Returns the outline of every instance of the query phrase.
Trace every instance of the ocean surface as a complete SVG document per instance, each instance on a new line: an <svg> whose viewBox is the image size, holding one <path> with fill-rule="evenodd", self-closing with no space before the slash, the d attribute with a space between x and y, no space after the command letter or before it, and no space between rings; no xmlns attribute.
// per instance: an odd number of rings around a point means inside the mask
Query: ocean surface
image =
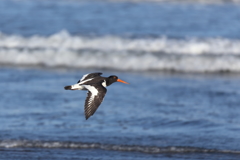
<svg viewBox="0 0 240 160"><path fill-rule="evenodd" d="M0 0L0 86L1 90L0 107L0 160L31 160L35 159L54 160L81 159L92 160L146 160L162 159L167 160L240 160L240 25L240 2L215 0L209 1L189 1L103 0ZM63 86L75 84L83 75L92 72L102 72L104 76L115 75L131 84L115 83L109 87L106 97L94 115L86 121L84 115L84 105L87 91L65 91Z"/></svg>

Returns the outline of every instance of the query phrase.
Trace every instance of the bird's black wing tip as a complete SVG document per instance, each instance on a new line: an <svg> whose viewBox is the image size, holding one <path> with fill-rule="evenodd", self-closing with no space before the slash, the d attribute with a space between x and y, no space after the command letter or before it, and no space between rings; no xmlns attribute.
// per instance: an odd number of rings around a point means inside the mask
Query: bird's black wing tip
<svg viewBox="0 0 240 160"><path fill-rule="evenodd" d="M90 73L95 76L99 76L103 74L104 73L98 72L94 72L96 73Z"/></svg>

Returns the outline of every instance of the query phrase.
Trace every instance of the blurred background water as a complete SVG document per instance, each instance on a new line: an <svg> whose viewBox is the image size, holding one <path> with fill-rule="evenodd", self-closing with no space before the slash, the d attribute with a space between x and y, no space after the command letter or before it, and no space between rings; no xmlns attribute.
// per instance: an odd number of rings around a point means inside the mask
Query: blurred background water
<svg viewBox="0 0 240 160"><path fill-rule="evenodd" d="M0 85L1 89L0 116L1 123L0 132L0 159L138 159L225 159L239 159L240 153L239 119L240 73L240 6L238 1L117 1L51 0L0 0ZM120 78L130 83L130 85L116 83L109 87L104 101L95 114L88 121L84 119L84 106L86 91L65 91L63 87L77 82L85 74L97 71L104 72L103 76L116 75Z"/></svg>

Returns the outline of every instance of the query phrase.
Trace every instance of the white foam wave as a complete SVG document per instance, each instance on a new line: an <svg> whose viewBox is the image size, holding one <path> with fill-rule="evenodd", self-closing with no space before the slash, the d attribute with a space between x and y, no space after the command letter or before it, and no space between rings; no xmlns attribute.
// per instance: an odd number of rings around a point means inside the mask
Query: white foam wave
<svg viewBox="0 0 240 160"><path fill-rule="evenodd" d="M6 35L0 32L0 64L17 65L43 65L49 67L56 67L60 66L82 68L106 68L110 69L143 71L152 70L166 70L186 72L217 72L221 71L240 72L240 40L236 40L220 38L212 38L200 39L196 38L180 39L170 39L165 37L157 38L144 38L132 39L113 36L95 37L72 36L67 31L63 31L48 37L39 36L25 37L17 35Z"/></svg>
<svg viewBox="0 0 240 160"><path fill-rule="evenodd" d="M195 3L212 4L217 4L232 3L236 3L236 4L240 3L240 1L238 0L180 0L182 1L176 0L100 0L102 1L119 2L136 2L134 3L143 2L149 2L164 3L168 2L169 3ZM84 1L86 0L84 0L71 0L72 1L76 1L74 2L81 1L79 2ZM70 0L66 0L69 1L70 1ZM21 0L17 0L19 1Z"/></svg>
<svg viewBox="0 0 240 160"><path fill-rule="evenodd" d="M180 0L182 1L176 0L166 0L168 1L164 0L107 0L110 1L125 1L140 2L163 2L167 3L166 2L184 3L197 3L212 4L227 3L240 3L240 1L238 0Z"/></svg>
<svg viewBox="0 0 240 160"><path fill-rule="evenodd" d="M109 144L91 143L71 142L50 141L39 141L19 140L3 140L5 141L0 141L0 147L3 148L48 148L55 149L53 148L72 149L99 149L111 151L111 150L116 151L139 152L151 154L168 153L174 154L175 152L176 154L183 153L212 153L231 154L240 154L240 151L230 150L222 150L212 149L193 147L170 146L168 147L147 146L131 145L122 145L114 144L116 145Z"/></svg>

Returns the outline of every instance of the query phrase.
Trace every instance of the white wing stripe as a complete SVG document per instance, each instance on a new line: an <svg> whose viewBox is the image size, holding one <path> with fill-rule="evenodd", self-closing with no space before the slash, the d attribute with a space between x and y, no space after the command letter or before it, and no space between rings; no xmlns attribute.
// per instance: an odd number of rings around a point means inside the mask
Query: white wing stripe
<svg viewBox="0 0 240 160"><path fill-rule="evenodd" d="M89 100L88 103L89 107L90 106L94 99L94 96L92 95Z"/></svg>
<svg viewBox="0 0 240 160"><path fill-rule="evenodd" d="M90 78L92 79L88 79L80 82L77 84L82 84L86 82L90 81L94 78Z"/></svg>
<svg viewBox="0 0 240 160"><path fill-rule="evenodd" d="M82 85L92 93L92 97L90 98L94 98L97 94L98 96L98 91L94 86L88 85Z"/></svg>
<svg viewBox="0 0 240 160"><path fill-rule="evenodd" d="M90 74L87 74L83 75L83 76L80 81L81 82L84 78L85 80L85 76L86 77Z"/></svg>

